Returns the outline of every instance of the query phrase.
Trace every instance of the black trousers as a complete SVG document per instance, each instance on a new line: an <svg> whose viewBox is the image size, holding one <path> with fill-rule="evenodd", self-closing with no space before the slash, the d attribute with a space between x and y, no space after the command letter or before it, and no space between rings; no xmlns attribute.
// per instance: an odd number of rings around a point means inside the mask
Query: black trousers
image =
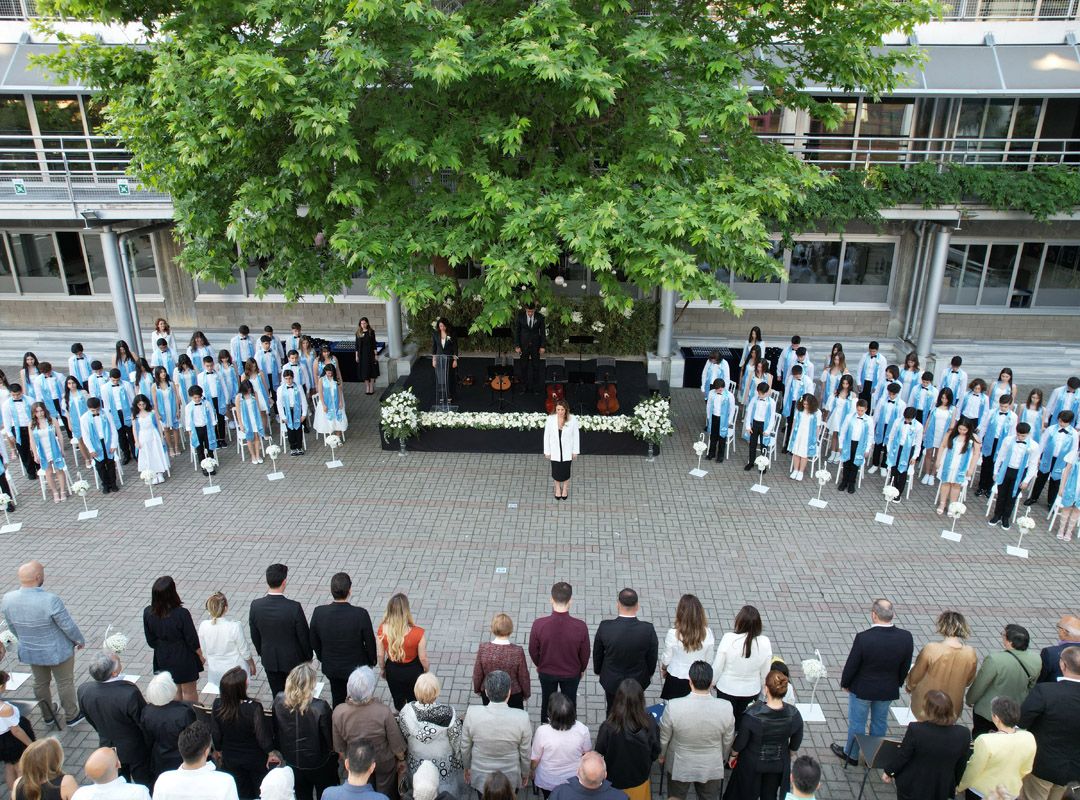
<svg viewBox="0 0 1080 800"><path fill-rule="evenodd" d="M332 677L327 675L326 677L331 689L332 707L335 708L347 700L347 687L348 677Z"/></svg>
<svg viewBox="0 0 1080 800"><path fill-rule="evenodd" d="M996 453L992 452L988 455L983 456L981 464L978 487L978 490L988 494L994 483L994 470L996 457Z"/></svg>
<svg viewBox="0 0 1080 800"><path fill-rule="evenodd" d="M973 741L978 736L984 733L996 731L997 729L993 722L977 714L973 714L972 737Z"/></svg>
<svg viewBox="0 0 1080 800"><path fill-rule="evenodd" d="M892 485L900 491L900 497L902 497L906 487L908 478L908 471L901 473L896 466L891 468L892 481Z"/></svg>
<svg viewBox="0 0 1080 800"><path fill-rule="evenodd" d="M862 388L858 395L859 399L865 400L868 404L868 413L872 413L873 410L870 406L873 400L873 384L869 381L864 381Z"/></svg>
<svg viewBox="0 0 1080 800"><path fill-rule="evenodd" d="M859 468L855 462L856 453L859 443L857 439L850 442L850 448L849 453L841 455L844 459L840 487L845 488L848 486L857 486Z"/></svg>
<svg viewBox="0 0 1080 800"><path fill-rule="evenodd" d="M1038 471L1032 487L1029 499L1036 502L1041 494L1044 487L1047 487L1047 499L1048 505L1052 507L1057 497L1060 486L1060 479L1054 479L1050 477L1055 464L1056 458L1051 463L1051 472Z"/></svg>
<svg viewBox="0 0 1080 800"><path fill-rule="evenodd" d="M290 450L298 450L303 449L303 428L298 428L294 429L286 427L286 432L288 443Z"/></svg>
<svg viewBox="0 0 1080 800"><path fill-rule="evenodd" d="M886 445L882 443L876 443L874 446L871 461L871 466L884 467L886 462Z"/></svg>
<svg viewBox="0 0 1080 800"><path fill-rule="evenodd" d="M16 448L28 478L33 480L37 478L37 465L34 460L31 445L31 436L29 428L19 428L19 436L16 441Z"/></svg>
<svg viewBox="0 0 1080 800"><path fill-rule="evenodd" d="M760 453L764 430L764 421L752 420L748 453L748 464L753 464L754 460Z"/></svg>
<svg viewBox="0 0 1080 800"><path fill-rule="evenodd" d="M1011 516L1017 499L1013 494L1012 488L1016 479L1018 470L1010 467L1006 469L1003 480L998 486L997 498L992 516L992 518L1007 522L1011 521Z"/></svg>
<svg viewBox="0 0 1080 800"><path fill-rule="evenodd" d="M149 760L136 763L121 763L119 771L119 774L131 783L135 783L140 784L148 788L152 788L154 783L154 777Z"/></svg>
<svg viewBox="0 0 1080 800"><path fill-rule="evenodd" d="M134 457L134 446L132 429L130 424L131 420L119 414L121 423L118 429L118 438L121 452L125 460L125 463Z"/></svg>
<svg viewBox="0 0 1080 800"><path fill-rule="evenodd" d="M725 693L717 690L717 696L728 701L732 706L733 713L735 721L737 727L749 705L757 699L757 695L743 697L731 695Z"/></svg>
<svg viewBox="0 0 1080 800"><path fill-rule="evenodd" d="M266 669L264 664L264 672L272 697L276 697L277 694L284 691L286 680L288 675L288 671L277 671Z"/></svg>
<svg viewBox="0 0 1080 800"><path fill-rule="evenodd" d="M577 675L570 677L560 677L538 673L541 690L541 724L548 722L548 705L551 695L558 691L567 697L576 708L576 696L581 677Z"/></svg>
<svg viewBox="0 0 1080 800"><path fill-rule="evenodd" d="M917 409L916 414L916 418L920 424L925 424L925 418L926 412Z"/></svg>
<svg viewBox="0 0 1080 800"><path fill-rule="evenodd" d="M791 437L793 425L795 404L793 402L792 411L786 419L785 430L784 450L786 451Z"/></svg>
<svg viewBox="0 0 1080 800"><path fill-rule="evenodd" d="M99 478L102 488L114 491L117 489L117 475L115 459L107 456L100 461L94 460L94 466Z"/></svg>
<svg viewBox="0 0 1080 800"><path fill-rule="evenodd" d="M540 391L540 380L541 362L539 354L536 349L523 347L520 355L521 363L521 376L523 380L524 391L529 392Z"/></svg>
<svg viewBox="0 0 1080 800"><path fill-rule="evenodd" d="M215 452L211 449L210 450L208 432L206 426L201 427L196 427L194 431L193 437L196 448L196 459L197 465L201 470L201 462L206 456L213 457Z"/></svg>
<svg viewBox="0 0 1080 800"><path fill-rule="evenodd" d="M295 795L298 800L319 800L326 789L338 785L338 760L336 754L330 753L324 763L318 767L305 769L292 766L295 780Z"/></svg>
<svg viewBox="0 0 1080 800"><path fill-rule="evenodd" d="M726 451L726 437L722 435L727 432L721 421L721 417L714 414L711 418L711 430L707 455L708 458L715 458L722 463L725 459Z"/></svg>
<svg viewBox="0 0 1080 800"><path fill-rule="evenodd" d="M216 415L215 430L216 440L221 443L226 441L226 417L218 410L216 398L211 398L211 404Z"/></svg>

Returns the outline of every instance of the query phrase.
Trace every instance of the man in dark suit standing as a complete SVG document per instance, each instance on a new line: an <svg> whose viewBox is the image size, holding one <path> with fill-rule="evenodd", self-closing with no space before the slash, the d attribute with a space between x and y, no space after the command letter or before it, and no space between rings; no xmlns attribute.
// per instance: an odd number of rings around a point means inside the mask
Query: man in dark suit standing
<svg viewBox="0 0 1080 800"><path fill-rule="evenodd" d="M1061 675L1059 663L1061 653L1069 647L1080 645L1080 617L1070 614L1064 614L1059 620L1056 627L1060 639L1057 644L1043 648L1040 654L1042 665L1038 682L1054 682L1060 679Z"/></svg>
<svg viewBox="0 0 1080 800"><path fill-rule="evenodd" d="M77 694L81 712L98 733L100 747L114 747L120 763L120 774L127 780L152 788L151 756L147 739L140 724L140 717L147 703L136 685L120 677L122 666L118 655L110 652L101 652L92 657L89 669L93 681L84 683L78 687Z"/></svg>
<svg viewBox="0 0 1080 800"><path fill-rule="evenodd" d="M266 569L267 594L251 603L249 611L249 622L251 641L261 658L272 696L283 691L288 673L297 665L312 660L313 656L307 619L299 602L284 597L288 568L282 564L274 564Z"/></svg>
<svg viewBox="0 0 1080 800"><path fill-rule="evenodd" d="M1022 703L1020 727L1031 732L1035 737L1037 748L1032 771L1024 777L1019 800L1056 800L1064 795L1064 786L1080 777L1080 684L1080 646L1069 646L1062 651L1059 660L1062 677L1054 683L1037 683Z"/></svg>
<svg viewBox="0 0 1080 800"><path fill-rule="evenodd" d="M645 690L655 670L658 656L658 641L654 626L637 618L639 611L639 596L633 589L625 588L618 595L618 616L614 619L601 621L595 634L593 648L593 661L594 671L605 691L607 706L609 712L619 684L626 678L634 678Z"/></svg>
<svg viewBox="0 0 1080 800"><path fill-rule="evenodd" d="M537 393L540 389L540 357L545 353L546 343L546 334L544 316L536 310L535 303L529 302L517 316L512 330L514 349L521 357L525 391Z"/></svg>
<svg viewBox="0 0 1080 800"><path fill-rule="evenodd" d="M333 602L314 608L310 622L310 636L312 646L331 688L333 707L337 706L347 700L347 681L353 670L362 666L375 666L377 662L377 648L371 620L368 612L363 608L351 604L351 578L347 573L341 572L331 577L330 588Z"/></svg>
<svg viewBox="0 0 1080 800"><path fill-rule="evenodd" d="M894 612L893 604L885 599L876 599L871 610L872 626L856 635L841 676L841 688L848 693L849 724L846 745L832 743L832 753L854 765L858 763L858 747L854 737L865 732L869 717L871 736L884 736L887 730L889 709L892 700L897 699L911 666L914 647L912 635L907 631L893 626Z"/></svg>

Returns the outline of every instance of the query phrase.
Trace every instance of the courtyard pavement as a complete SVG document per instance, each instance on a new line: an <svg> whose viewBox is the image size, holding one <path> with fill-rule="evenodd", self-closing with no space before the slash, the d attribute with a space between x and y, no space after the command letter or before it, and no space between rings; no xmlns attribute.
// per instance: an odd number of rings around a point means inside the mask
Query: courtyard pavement
<svg viewBox="0 0 1080 800"><path fill-rule="evenodd" d="M1046 534L1045 505L1037 506L1037 529L1025 539L1031 559L1007 558L1004 548L1019 534L986 527L981 503L970 501L958 544L940 539L941 519L932 512L933 490L918 484L889 527L873 522L883 504L880 477L869 477L854 497L825 488L828 509L817 511L806 506L817 485L789 481L786 458L767 475L768 495L751 493L752 475L741 470L745 449L701 480L688 476L703 414L700 392L678 388L672 397L678 432L653 463L634 457L579 457L567 503L552 500L547 462L535 455L399 454L378 448L377 400L348 385L350 425L338 470L324 467L330 453L310 436L307 456L278 461L287 478L274 484L264 479L270 465L242 464L234 449L222 455L220 495L201 495L205 479L183 455L166 484L154 488L165 504L144 510L149 493L130 464L127 484L117 496L88 495L100 518L78 523L79 499L55 505L19 476L21 533L4 535L0 564L1 588L16 588L16 565L35 557L46 566L46 587L63 597L92 647L100 644L109 625L132 638L123 660L145 691L152 655L142 636L141 615L156 576L172 574L197 623L206 616L202 603L215 590L227 593L233 617L246 622L249 602L264 593L263 570L277 560L290 566L288 593L310 610L329 599L329 576L341 569L352 574L355 601L369 609L377 625L388 597L397 590L408 593L417 623L428 630L430 659L448 700L462 711L472 700L471 675L476 645L487 639L490 616L504 610L515 619L514 641L524 645L533 619L548 612L548 589L554 581L569 580L575 591L573 611L594 628L614 612L618 589L634 586L642 598L641 617L655 623L661 642L682 592L700 596L718 640L744 602L758 606L774 650L790 664L799 701L811 695L798 664L818 649L830 674L816 692L827 721L807 726L803 747L826 766L821 798L854 798L863 771L843 768L827 747L846 730L846 701L837 681L853 635L868 625L869 604L879 595L896 602L898 624L913 631L917 647L935 638L932 623L943 608L967 615L980 656L998 648L1004 623L1027 625L1036 649L1055 641L1054 622L1064 610L1077 610L1076 580L1080 544L1064 545ZM60 734L70 771L81 778L81 763L96 744L96 733L85 722ZM582 684L578 707L594 736L604 713L604 695L591 673ZM270 697L259 667L252 693L267 705ZM873 795L891 799L895 791L873 777ZM77 681L86 680L87 651L79 653ZM659 675L646 692L649 703L659 700ZM528 710L538 725L539 686ZM11 696L31 698L29 681ZM11 655L2 667L22 670Z"/></svg>

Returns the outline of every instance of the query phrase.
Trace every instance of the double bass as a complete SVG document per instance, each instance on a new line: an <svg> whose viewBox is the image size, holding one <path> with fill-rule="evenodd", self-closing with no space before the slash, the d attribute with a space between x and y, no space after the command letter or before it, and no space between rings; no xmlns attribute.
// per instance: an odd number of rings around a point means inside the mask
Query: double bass
<svg viewBox="0 0 1080 800"><path fill-rule="evenodd" d="M618 413L620 409L617 393L617 385L609 379L609 374L605 372L602 381L598 382L597 389L597 411L600 415L605 416L612 415Z"/></svg>
<svg viewBox="0 0 1080 800"><path fill-rule="evenodd" d="M546 413L550 415L555 413L555 407L558 400L565 400L565 386L561 383L548 383L545 390L545 407Z"/></svg>

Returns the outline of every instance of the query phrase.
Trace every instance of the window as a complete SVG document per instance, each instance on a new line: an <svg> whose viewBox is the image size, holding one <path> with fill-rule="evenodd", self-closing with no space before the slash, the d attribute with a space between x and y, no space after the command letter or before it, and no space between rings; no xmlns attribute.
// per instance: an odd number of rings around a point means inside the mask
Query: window
<svg viewBox="0 0 1080 800"><path fill-rule="evenodd" d="M63 174L66 169L75 172L87 172L89 168L89 160L81 107L78 96L34 96L34 108L42 138L42 142L50 170ZM56 134L57 138L51 138L47 134Z"/></svg>
<svg viewBox="0 0 1080 800"><path fill-rule="evenodd" d="M978 304L984 306L1004 306L1008 304L1009 291L1012 277L1019 252L1019 244L993 244L988 257L982 289Z"/></svg>
<svg viewBox="0 0 1080 800"><path fill-rule="evenodd" d="M1044 249L1043 243L1024 243L1021 249L1008 304L1010 308L1031 308Z"/></svg>
<svg viewBox="0 0 1080 800"><path fill-rule="evenodd" d="M241 281L241 276L238 270L234 270L233 275L234 281L226 285L220 285L213 281L196 280L196 291L198 295L213 295L244 296L244 287Z"/></svg>
<svg viewBox="0 0 1080 800"><path fill-rule="evenodd" d="M873 242L856 241L845 243L841 281L839 292L839 302L862 302L885 303L888 299L888 292L893 267L895 244L891 242Z"/></svg>
<svg viewBox="0 0 1080 800"><path fill-rule="evenodd" d="M1065 307L1074 309L1080 306L1080 244L1051 244L1046 247L1034 306L1057 308Z"/></svg>
<svg viewBox="0 0 1080 800"><path fill-rule="evenodd" d="M0 293L14 293L16 291L12 268L8 258L7 251L2 240L0 240Z"/></svg>
<svg viewBox="0 0 1080 800"><path fill-rule="evenodd" d="M38 168L38 164L33 147L29 117L23 97L15 95L0 95L0 135L26 137L20 141L5 141L0 156L0 171L13 171Z"/></svg>
<svg viewBox="0 0 1080 800"><path fill-rule="evenodd" d="M60 270L60 263L55 250L52 233L11 233L10 238L11 249L15 264L15 269L23 293L63 293L65 289Z"/></svg>
<svg viewBox="0 0 1080 800"><path fill-rule="evenodd" d="M737 275L733 275L726 269L722 268L717 270L718 279L731 280L731 287L740 300L764 300L779 301L781 284L778 278L772 276L756 280L748 281ZM784 263L786 252L779 242L774 243L769 253L777 262Z"/></svg>
<svg viewBox="0 0 1080 800"><path fill-rule="evenodd" d="M946 272L946 285L943 302L947 304L992 309L1080 309L1080 243L1009 242L963 243L954 241L950 249Z"/></svg>
<svg viewBox="0 0 1080 800"><path fill-rule="evenodd" d="M79 233L68 231L56 232L57 245L67 284L68 294L73 295L91 295L91 283L86 267Z"/></svg>
<svg viewBox="0 0 1080 800"><path fill-rule="evenodd" d="M787 299L792 300L817 301L833 302L839 269L842 245L840 241L811 241L797 243L792 250L789 271L789 284L787 288Z"/></svg>
<svg viewBox="0 0 1080 800"><path fill-rule="evenodd" d="M103 294L107 295L110 291L104 259L104 254L101 242L101 235L95 232L84 232L80 235L88 270L93 288L95 294Z"/></svg>
<svg viewBox="0 0 1080 800"><path fill-rule="evenodd" d="M136 294L160 294L157 276L156 265L151 237L145 233L140 235L125 237L123 241L127 249L128 267L134 277L134 284L133 288Z"/></svg>

